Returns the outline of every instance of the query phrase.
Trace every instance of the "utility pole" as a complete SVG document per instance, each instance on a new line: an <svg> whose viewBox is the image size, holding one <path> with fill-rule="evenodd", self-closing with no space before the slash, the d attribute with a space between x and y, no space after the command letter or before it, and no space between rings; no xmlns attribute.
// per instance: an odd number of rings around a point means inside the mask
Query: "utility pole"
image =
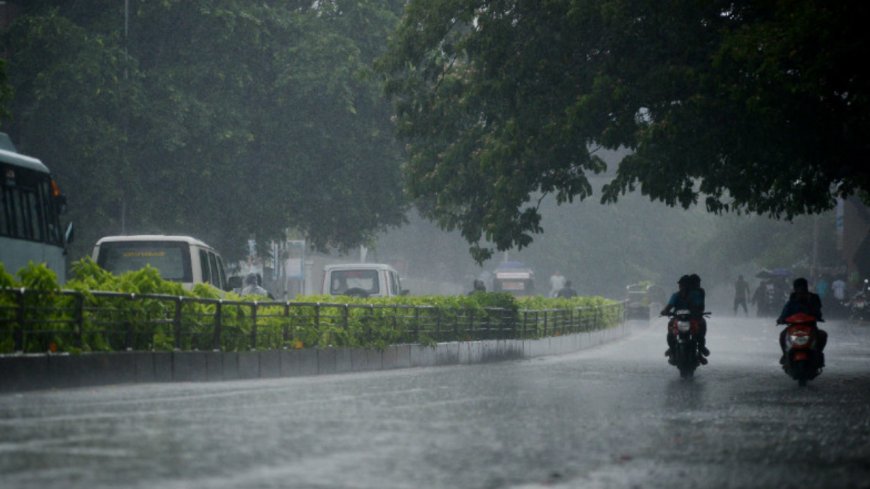
<svg viewBox="0 0 870 489"><path fill-rule="evenodd" d="M129 0L125 0L124 7L124 68L123 85L122 89L125 96L128 88L128 67L129 63L128 50L129 14ZM125 168L127 163L127 157L129 114L125 111L123 116L124 126L124 140L122 143L121 153L123 162L122 168ZM127 196L126 188L122 188L121 203L121 235L126 234L126 205Z"/></svg>
<svg viewBox="0 0 870 489"><path fill-rule="evenodd" d="M810 272L810 279L815 283L817 265L818 251L818 240L819 230L818 215L816 214L813 218L813 233L812 254Z"/></svg>

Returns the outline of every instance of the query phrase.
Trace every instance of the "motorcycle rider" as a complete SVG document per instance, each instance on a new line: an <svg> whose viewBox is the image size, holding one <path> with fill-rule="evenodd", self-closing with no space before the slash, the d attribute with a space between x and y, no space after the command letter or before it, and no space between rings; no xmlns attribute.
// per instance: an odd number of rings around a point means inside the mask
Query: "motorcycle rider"
<svg viewBox="0 0 870 489"><path fill-rule="evenodd" d="M569 280L567 280L564 287L557 292L556 297L561 298L571 298L577 296L577 292L572 287L572 282Z"/></svg>
<svg viewBox="0 0 870 489"><path fill-rule="evenodd" d="M705 305L705 291L700 286L700 277L695 274L690 275L683 275L678 281L678 291L673 294L665 307L660 313L667 316L671 310L682 309L688 309L691 315L699 321L699 329L696 337L700 354L699 358L700 364L707 365L706 357L711 353L706 347L706 322L703 316ZM669 358L669 362L673 364L673 353L676 340L669 327L666 340L669 347L664 354Z"/></svg>
<svg viewBox="0 0 870 489"><path fill-rule="evenodd" d="M699 349L703 356L709 356L710 352L706 346L706 342L707 324L703 314L705 310L705 299L706 295L705 290L701 286L701 278L696 274L692 274L689 276L690 282L690 287L697 296L696 302L700 305L697 311L699 323L698 344ZM706 364L706 362L701 363Z"/></svg>
<svg viewBox="0 0 870 489"><path fill-rule="evenodd" d="M814 317L818 320L822 320L821 301L818 295L809 291L808 282L806 278L801 277L794 280L793 285L793 291L790 295L789 299L784 306L781 313L777 319L777 324L786 324L786 318L794 314L801 313L807 314ZM824 367L825 365L823 350L827 342L827 332L818 328L817 322L812 322L811 327L815 330L816 340L816 348L819 354L819 367ZM782 351L782 355L780 359L780 364L784 365L786 360L786 344L785 340L787 327L781 331L779 340Z"/></svg>
<svg viewBox="0 0 870 489"><path fill-rule="evenodd" d="M472 295L476 293L484 292L485 294L486 290L486 287L484 281L476 278L473 282L473 286L472 290L468 293L468 295Z"/></svg>

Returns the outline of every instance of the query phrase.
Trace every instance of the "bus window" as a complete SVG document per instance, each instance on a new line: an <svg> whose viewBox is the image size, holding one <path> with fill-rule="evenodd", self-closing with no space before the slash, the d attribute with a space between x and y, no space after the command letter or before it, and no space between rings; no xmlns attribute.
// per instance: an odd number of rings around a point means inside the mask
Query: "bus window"
<svg viewBox="0 0 870 489"><path fill-rule="evenodd" d="M40 219L41 215L40 209L35 192L28 192L24 194L27 224L29 238L36 241L44 241L44 237L43 228L44 220Z"/></svg>
<svg viewBox="0 0 870 489"><path fill-rule="evenodd" d="M7 236L11 235L11 218L9 210L9 205L7 202L7 193L4 186L0 186L0 236Z"/></svg>
<svg viewBox="0 0 870 489"><path fill-rule="evenodd" d="M12 225L11 230L11 237L18 238L25 238L24 227L25 220L23 214L23 204L20 190L16 189L12 189L10 199L12 217L11 221Z"/></svg>
<svg viewBox="0 0 870 489"><path fill-rule="evenodd" d="M221 288L220 275L218 270L218 266L215 254L211 252L208 253L209 265L211 270L210 281L212 285L219 289Z"/></svg>
<svg viewBox="0 0 870 489"><path fill-rule="evenodd" d="M21 169L14 170L6 169L7 177L0 189L0 236L4 236L54 244L61 244L58 216L51 200L48 175ZM14 173L14 178L10 177Z"/></svg>
<svg viewBox="0 0 870 489"><path fill-rule="evenodd" d="M225 273L224 265L221 257L217 255L217 260L218 270L220 281L220 289L223 290L227 287L227 279Z"/></svg>
<svg viewBox="0 0 870 489"><path fill-rule="evenodd" d="M205 283L211 283L211 275L210 271L208 255L205 250L199 250L200 264L202 272L202 281Z"/></svg>

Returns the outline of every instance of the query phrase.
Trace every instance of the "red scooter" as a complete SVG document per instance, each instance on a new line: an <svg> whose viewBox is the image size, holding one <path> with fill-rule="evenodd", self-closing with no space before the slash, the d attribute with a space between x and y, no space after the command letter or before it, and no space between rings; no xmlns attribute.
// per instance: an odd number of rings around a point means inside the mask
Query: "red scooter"
<svg viewBox="0 0 870 489"><path fill-rule="evenodd" d="M798 381L799 386L805 386L807 382L818 376L821 372L820 352L816 349L817 337L817 320L814 316L803 313L798 313L785 318L786 329L785 334L785 357L783 368L786 374Z"/></svg>

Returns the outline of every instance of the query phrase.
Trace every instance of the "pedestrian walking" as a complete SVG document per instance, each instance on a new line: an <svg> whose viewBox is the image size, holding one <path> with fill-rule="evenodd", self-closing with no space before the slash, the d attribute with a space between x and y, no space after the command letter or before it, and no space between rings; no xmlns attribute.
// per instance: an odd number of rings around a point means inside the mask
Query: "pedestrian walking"
<svg viewBox="0 0 870 489"><path fill-rule="evenodd" d="M735 316L737 313L739 305L744 309L744 313L748 316L748 312L747 299L750 293L750 288L748 283L744 279L743 275L741 273L735 283L735 292L734 303L733 307Z"/></svg>
<svg viewBox="0 0 870 489"><path fill-rule="evenodd" d="M767 317L769 308L768 303L767 281L762 281L757 288L752 298L752 302L757 308L757 317Z"/></svg>
<svg viewBox="0 0 870 489"><path fill-rule="evenodd" d="M824 304L829 292L830 288L830 283L828 279L825 275L821 275L818 279L815 284L815 292L819 297L823 304Z"/></svg>
<svg viewBox="0 0 870 489"><path fill-rule="evenodd" d="M550 278L550 282L551 288L549 293L549 297L556 297L559 290L565 287L566 279L557 269Z"/></svg>

